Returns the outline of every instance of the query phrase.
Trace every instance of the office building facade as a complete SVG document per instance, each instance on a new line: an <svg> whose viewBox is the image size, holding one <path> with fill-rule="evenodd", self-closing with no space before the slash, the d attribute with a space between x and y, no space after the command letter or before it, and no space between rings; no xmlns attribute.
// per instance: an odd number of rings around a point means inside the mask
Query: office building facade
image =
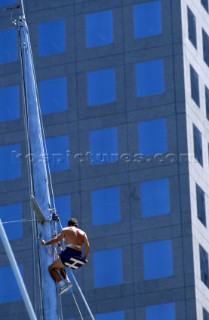
<svg viewBox="0 0 209 320"><path fill-rule="evenodd" d="M86 0L25 0L25 10L29 28L39 91L41 109L57 210L63 227L70 216L77 216L81 228L87 232L91 246L88 264L75 273L96 320L209 320L208 214L209 128L209 0L108 0L104 1ZM18 53L17 31L10 23L9 11L2 11L0 18L0 122L0 216L3 222L36 312L40 312L38 277L35 272L37 263L36 243L40 240L33 237L33 225L29 197L30 183L28 176L20 63ZM0 319L29 319L3 248L0 251ZM63 315L64 320L80 319L71 292L62 297ZM85 320L90 318L82 301L77 298ZM17 5L15 0L0 1L0 7ZM18 17L18 11L14 10L13 15Z"/></svg>

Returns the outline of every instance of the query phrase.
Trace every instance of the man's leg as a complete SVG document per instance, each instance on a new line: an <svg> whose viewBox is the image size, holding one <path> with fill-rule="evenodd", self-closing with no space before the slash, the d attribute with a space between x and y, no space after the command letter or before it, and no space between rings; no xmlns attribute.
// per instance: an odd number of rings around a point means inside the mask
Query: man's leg
<svg viewBox="0 0 209 320"><path fill-rule="evenodd" d="M59 294L63 294L64 293L72 287L72 286L71 282L67 279L67 274L64 268L64 266L60 258L59 258L53 262L48 268L49 271L53 279L58 283L59 289ZM61 274L65 280L63 281L60 275L60 274ZM59 275L59 271L60 273Z"/></svg>
<svg viewBox="0 0 209 320"><path fill-rule="evenodd" d="M59 269L59 272L63 278L66 285L71 285L71 283L68 277L66 270L63 268L64 269Z"/></svg>
<svg viewBox="0 0 209 320"><path fill-rule="evenodd" d="M60 282L62 280L59 274L56 270L56 269L60 270L60 272L62 275L61 270L63 270L64 266L60 258L59 258L53 262L48 268L49 272L54 280L57 282Z"/></svg>
<svg viewBox="0 0 209 320"><path fill-rule="evenodd" d="M64 280L65 279L67 278L67 274L65 269L64 268L60 268L59 271L60 273Z"/></svg>

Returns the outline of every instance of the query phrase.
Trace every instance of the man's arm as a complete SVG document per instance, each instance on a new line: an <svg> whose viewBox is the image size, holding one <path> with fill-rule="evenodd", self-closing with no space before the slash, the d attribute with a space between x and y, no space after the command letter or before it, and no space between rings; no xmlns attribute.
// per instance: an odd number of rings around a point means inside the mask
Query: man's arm
<svg viewBox="0 0 209 320"><path fill-rule="evenodd" d="M86 261L90 247L87 235L85 233L84 238L84 259L87 263L87 259Z"/></svg>
<svg viewBox="0 0 209 320"><path fill-rule="evenodd" d="M59 234L52 239L46 242L45 240L41 240L41 244L44 245L50 245L54 244L58 242L63 238L64 238L64 231L62 230Z"/></svg>

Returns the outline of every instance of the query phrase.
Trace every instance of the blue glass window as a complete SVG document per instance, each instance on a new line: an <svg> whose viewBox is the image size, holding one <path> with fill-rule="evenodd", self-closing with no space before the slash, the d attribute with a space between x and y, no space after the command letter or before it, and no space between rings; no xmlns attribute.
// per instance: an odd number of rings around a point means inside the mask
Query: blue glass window
<svg viewBox="0 0 209 320"><path fill-rule="evenodd" d="M5 231L9 240L12 240L17 239L22 237L22 221L21 223L22 217L22 207L20 203L17 203L8 205L2 206L0 206L0 217L3 223L6 222L15 221L17 222L9 223L5 223L4 226Z"/></svg>
<svg viewBox="0 0 209 320"><path fill-rule="evenodd" d="M20 176L20 159L14 159L14 154L20 154L20 145L19 145L15 144L17 145L12 145L0 146L0 169L1 167L0 174L0 181L5 180L19 178Z"/></svg>
<svg viewBox="0 0 209 320"><path fill-rule="evenodd" d="M64 20L52 20L54 21L41 22L39 23L38 28L38 43L39 55L42 56L47 56L47 55L63 53L65 50L65 27Z"/></svg>
<svg viewBox="0 0 209 320"><path fill-rule="evenodd" d="M119 222L120 220L120 191L118 187L111 187L113 188L108 188L97 190L92 191L92 211L93 225L110 224L110 223Z"/></svg>
<svg viewBox="0 0 209 320"><path fill-rule="evenodd" d="M56 196L55 199L56 209L58 214L60 218L61 223L63 227L67 225L68 220L71 216L71 200L70 195L63 195L61 196Z"/></svg>
<svg viewBox="0 0 209 320"><path fill-rule="evenodd" d="M122 253L121 249L117 248L115 249L104 250L100 251L94 252L93 260L94 264L94 285L96 288L99 287L118 285L122 284L123 279L122 268Z"/></svg>
<svg viewBox="0 0 209 320"><path fill-rule="evenodd" d="M0 266L0 288L1 286L0 295L0 303L5 303L17 301L23 300L22 299L17 283L12 270L10 266ZM18 265L20 272L23 273L23 267L22 265ZM12 291L11 289L12 287Z"/></svg>
<svg viewBox="0 0 209 320"><path fill-rule="evenodd" d="M17 2L16 0L0 0L0 6L4 6L14 4L18 3Z"/></svg>
<svg viewBox="0 0 209 320"><path fill-rule="evenodd" d="M69 149L69 138L66 136L56 136L58 137L48 138L47 137L46 142L48 157L49 161L50 169L52 172L65 170L69 168L69 163L67 155L67 153Z"/></svg>
<svg viewBox="0 0 209 320"><path fill-rule="evenodd" d="M163 60L161 59L156 59L158 60L154 60L142 62L136 64L136 93L137 97L149 96L150 95L160 94L164 92L164 69Z"/></svg>
<svg viewBox="0 0 209 320"><path fill-rule="evenodd" d="M205 195L204 191L200 188L200 186L196 184L196 194L197 210L197 215L199 220L206 226L206 220L205 203Z"/></svg>
<svg viewBox="0 0 209 320"><path fill-rule="evenodd" d="M209 120L209 89L206 85L205 88L205 100L206 114L207 119Z"/></svg>
<svg viewBox="0 0 209 320"><path fill-rule="evenodd" d="M163 119L158 119L147 121L140 122L138 125L139 148L139 153L145 155L145 156L150 155L158 154L159 153L163 153L167 151L167 146L166 119L162 118Z"/></svg>
<svg viewBox="0 0 209 320"><path fill-rule="evenodd" d="M117 128L113 127L111 128L105 128L97 130L90 131L90 142L91 160L91 164L94 165L100 164L108 162L114 162L118 160L118 156L117 151L118 153L117 140Z"/></svg>
<svg viewBox="0 0 209 320"><path fill-rule="evenodd" d="M112 14L112 10L107 10L109 11L105 11L87 14L86 17L86 47L88 48L92 47L105 45L109 44L113 42L113 31Z"/></svg>
<svg viewBox="0 0 209 320"><path fill-rule="evenodd" d="M190 73L191 89L191 96L193 100L197 105L198 106L200 106L199 88L199 78L198 74L190 64Z"/></svg>
<svg viewBox="0 0 209 320"><path fill-rule="evenodd" d="M9 28L5 29L0 29L0 49L1 47L0 54L0 63L4 63L17 61L18 57L17 38L17 32L15 28Z"/></svg>
<svg viewBox="0 0 209 320"><path fill-rule="evenodd" d="M145 280L157 278L166 277L172 276L173 272L172 261L172 242L169 240L165 240L161 241L145 243L143 245L144 269L144 278Z"/></svg>
<svg viewBox="0 0 209 320"><path fill-rule="evenodd" d="M209 267L208 254L204 248L200 245L199 246L200 262L200 268L201 280L209 289Z"/></svg>
<svg viewBox="0 0 209 320"><path fill-rule="evenodd" d="M175 306L173 303L169 303L167 304L161 304L157 305L149 306L146 307L146 320L175 320Z"/></svg>
<svg viewBox="0 0 209 320"><path fill-rule="evenodd" d="M88 106L93 106L108 103L114 102L116 100L115 83L115 70L112 68L108 69L107 69L89 72L87 75L88 89Z"/></svg>
<svg viewBox="0 0 209 320"><path fill-rule="evenodd" d="M209 320L209 312L205 309L203 307L203 320Z"/></svg>
<svg viewBox="0 0 209 320"><path fill-rule="evenodd" d="M5 87L0 87L0 121L14 120L15 119L19 118L19 87L17 86L9 86Z"/></svg>
<svg viewBox="0 0 209 320"><path fill-rule="evenodd" d="M67 109L67 79L65 78L52 78L54 79L49 79L40 81L39 84L40 103L42 112L44 114L62 111Z"/></svg>
<svg viewBox="0 0 209 320"><path fill-rule="evenodd" d="M161 15L161 5L160 1L150 1L150 2L134 5L133 9L134 19L134 37L137 38L141 38L153 36L160 34L161 34L162 30Z"/></svg>
<svg viewBox="0 0 209 320"><path fill-rule="evenodd" d="M204 60L209 67L209 51L208 53L209 49L209 35L205 32L204 28L202 31L203 43L203 56Z"/></svg>
<svg viewBox="0 0 209 320"><path fill-rule="evenodd" d="M201 3L207 12L209 12L209 4L208 0L201 0ZM204 318L204 320L205 320L205 319Z"/></svg>
<svg viewBox="0 0 209 320"><path fill-rule="evenodd" d="M170 212L170 202L169 185L169 181L166 177L165 179L160 179L148 181L140 183L140 195L141 211L142 217L149 217L158 215L162 215L169 214Z"/></svg>
<svg viewBox="0 0 209 320"><path fill-rule="evenodd" d="M196 48L197 48L197 44L196 27L196 18L190 8L188 6L187 10L188 22L188 35L191 42L194 46Z"/></svg>
<svg viewBox="0 0 209 320"><path fill-rule="evenodd" d="M125 315L124 311L114 311L116 312L112 312L99 314L96 315L96 320L125 320Z"/></svg>
<svg viewBox="0 0 209 320"><path fill-rule="evenodd" d="M203 166L203 160L202 143L202 135L198 128L193 124L193 133L194 149L194 154L195 158L199 163L199 164Z"/></svg>

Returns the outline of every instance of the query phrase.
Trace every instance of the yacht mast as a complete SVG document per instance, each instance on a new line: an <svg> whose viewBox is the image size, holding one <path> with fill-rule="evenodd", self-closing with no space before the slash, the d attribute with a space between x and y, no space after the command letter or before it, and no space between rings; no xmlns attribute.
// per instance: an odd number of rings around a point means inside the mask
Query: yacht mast
<svg viewBox="0 0 209 320"><path fill-rule="evenodd" d="M34 205L33 209L37 219L37 228L39 237L45 239L50 239L55 235L54 232L51 210L49 182L46 161L47 163L46 151L41 118L39 101L36 78L30 41L29 32L25 16L23 0L21 0L21 5L22 13L17 22L20 46L20 54L22 70L23 84L23 91L25 106L26 129L28 140L29 163L30 169L31 192L32 200ZM56 286L49 274L48 269L48 265L52 263L55 255L53 246L47 247L41 246L39 242L38 246L40 260L39 263L41 282L41 293L43 309L43 320L63 320L62 316L60 299L57 294Z"/></svg>

